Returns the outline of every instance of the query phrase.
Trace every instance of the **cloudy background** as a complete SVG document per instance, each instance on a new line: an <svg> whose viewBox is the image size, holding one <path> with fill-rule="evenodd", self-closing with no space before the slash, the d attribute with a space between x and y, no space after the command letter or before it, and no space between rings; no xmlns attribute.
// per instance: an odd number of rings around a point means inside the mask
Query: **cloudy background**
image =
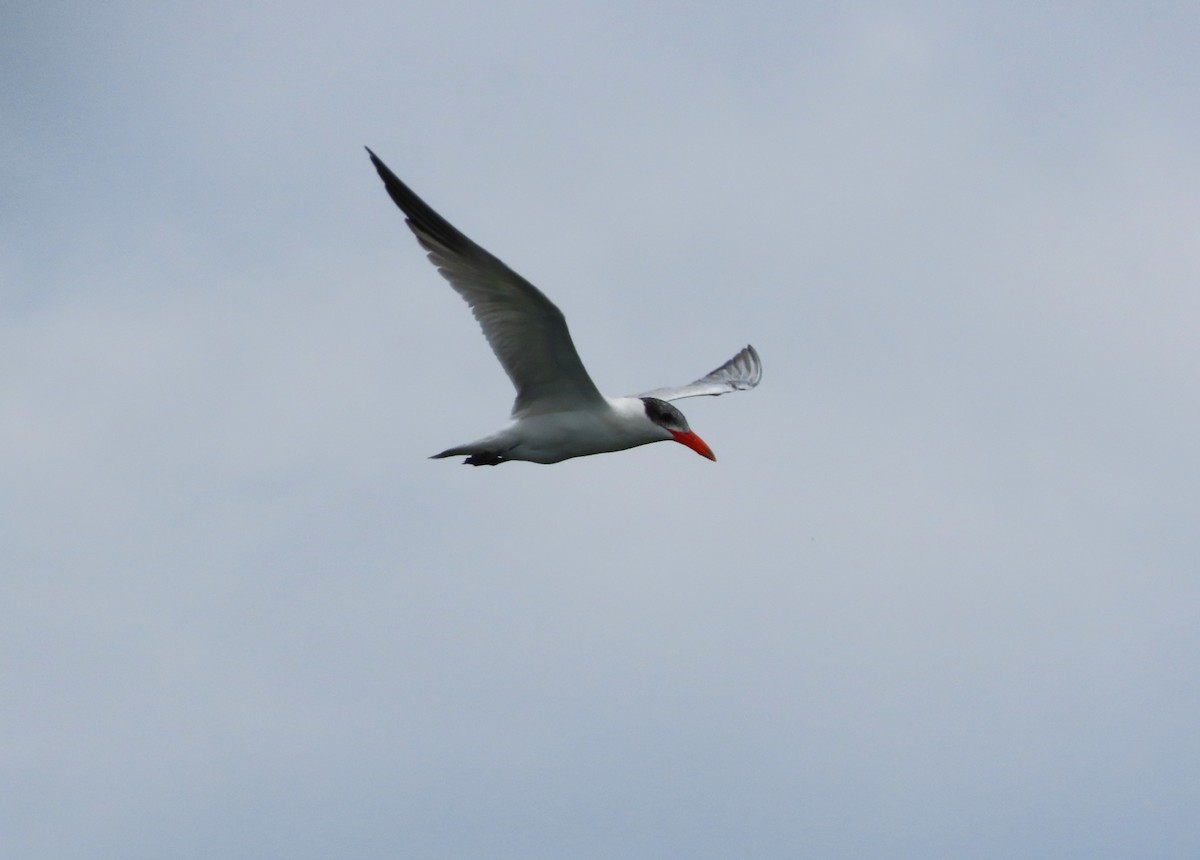
<svg viewBox="0 0 1200 860"><path fill-rule="evenodd" d="M1192 4L708 3L529 3L246 4L38 3L4 12L0 44L0 845L18 858L1196 857L1200 852L1200 399L1200 59L1200 13ZM472 469L425 456L500 426L512 392L462 303L427 264L366 160L365 143L463 230L547 291L568 315L578 347L601 388L615 395L690 380L752 342L764 356L765 382L753 393L682 404L720 462L666 444L555 465Z"/></svg>

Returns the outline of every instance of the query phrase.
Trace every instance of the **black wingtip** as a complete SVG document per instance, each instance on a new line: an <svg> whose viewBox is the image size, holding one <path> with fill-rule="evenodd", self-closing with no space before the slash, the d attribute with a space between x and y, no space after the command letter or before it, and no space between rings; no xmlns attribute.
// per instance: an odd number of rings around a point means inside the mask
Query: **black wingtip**
<svg viewBox="0 0 1200 860"><path fill-rule="evenodd" d="M376 170L393 202L403 211L411 228L420 236L425 235L461 255L468 254L485 255L487 254L437 213L391 171L368 147L365 147Z"/></svg>
<svg viewBox="0 0 1200 860"><path fill-rule="evenodd" d="M405 185L369 147L364 147L368 153L371 161L393 200L408 214L408 198L419 200L415 194Z"/></svg>

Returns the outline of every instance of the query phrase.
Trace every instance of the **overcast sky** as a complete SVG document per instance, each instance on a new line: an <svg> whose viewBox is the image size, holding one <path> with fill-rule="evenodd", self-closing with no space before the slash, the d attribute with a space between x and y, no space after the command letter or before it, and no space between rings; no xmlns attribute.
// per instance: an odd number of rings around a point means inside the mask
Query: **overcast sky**
<svg viewBox="0 0 1200 860"><path fill-rule="evenodd" d="M257 3L154 4L23 3L3 13L0 42L0 853L13 858L946 858L1200 857L1200 287L1200 9L1189 3ZM614 396L692 380L752 342L765 363L755 392L680 403L719 461L667 444L556 464L472 469L426 456L500 427L513 394L465 306L427 263L367 160L364 143L455 224L557 301L598 386Z"/></svg>

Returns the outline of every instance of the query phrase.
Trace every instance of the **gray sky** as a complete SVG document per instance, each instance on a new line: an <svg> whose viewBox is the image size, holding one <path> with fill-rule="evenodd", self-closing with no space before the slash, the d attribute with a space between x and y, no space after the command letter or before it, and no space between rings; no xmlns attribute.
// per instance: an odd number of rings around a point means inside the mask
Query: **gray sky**
<svg viewBox="0 0 1200 860"><path fill-rule="evenodd" d="M203 4L192 9L117 2L24 4L0 26L0 561L0 835L6 857L48 858L1196 857L1200 852L1199 398L1200 14L1192 4L691 4L571 3ZM763 354L765 382L753 393L681 404L720 462L666 444L555 465L470 469L426 456L499 427L513 393L462 303L427 264L369 165L364 143L461 229L544 289L563 309L596 383L613 395L691 380L750 342Z"/></svg>

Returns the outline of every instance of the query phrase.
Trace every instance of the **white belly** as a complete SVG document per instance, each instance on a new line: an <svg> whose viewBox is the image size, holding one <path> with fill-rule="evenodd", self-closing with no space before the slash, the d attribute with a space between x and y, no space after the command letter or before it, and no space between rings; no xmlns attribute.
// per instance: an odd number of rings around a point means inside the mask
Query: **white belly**
<svg viewBox="0 0 1200 860"><path fill-rule="evenodd" d="M504 457L548 464L579 456L622 450L656 441L660 438L620 422L615 414L589 411L584 412L553 413L524 418L497 434L506 449Z"/></svg>

